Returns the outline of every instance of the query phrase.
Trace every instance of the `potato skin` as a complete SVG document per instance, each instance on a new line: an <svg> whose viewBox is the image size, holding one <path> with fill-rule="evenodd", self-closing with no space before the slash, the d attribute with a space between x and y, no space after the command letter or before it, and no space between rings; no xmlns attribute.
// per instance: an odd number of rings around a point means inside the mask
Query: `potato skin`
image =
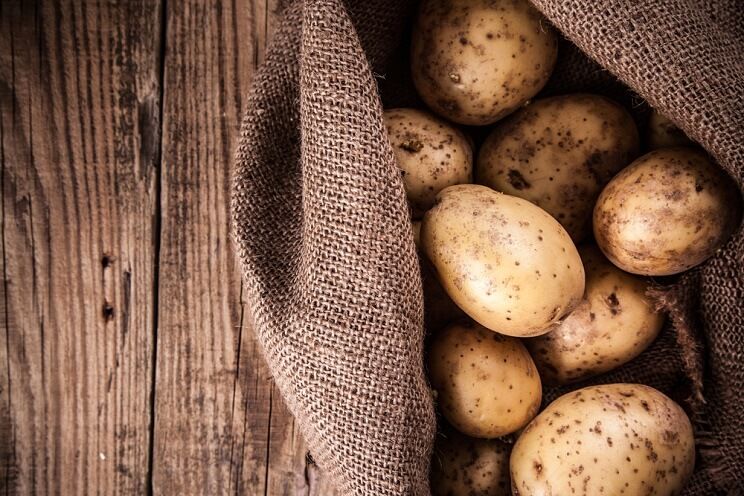
<svg viewBox="0 0 744 496"><path fill-rule="evenodd" d="M569 236L559 223L543 210L528 201L499 193L480 185L459 185L447 188L438 195L436 205L425 215L421 229L421 243L426 254L437 272L440 282L453 301L472 318L491 330L508 335L522 337L542 334L578 304L584 292L584 270L578 253Z"/></svg>
<svg viewBox="0 0 744 496"><path fill-rule="evenodd" d="M668 495L679 494L693 471L695 455L692 425L681 407L658 391L647 386L635 384L611 384L584 388L562 396L553 402L530 423L516 442L510 460L513 495L573 494L577 496L614 495L639 495L643 494Z"/></svg>
<svg viewBox="0 0 744 496"><path fill-rule="evenodd" d="M500 439L487 440L468 437L458 433L453 429L448 429L438 435L434 447L431 470L431 488L433 496L510 496L509 459L511 445Z"/></svg>
<svg viewBox="0 0 744 496"><path fill-rule="evenodd" d="M531 353L544 382L552 384L565 384L588 378L611 370L635 358L653 342L662 328L664 317L660 312L655 311L654 304L646 294L648 282L642 278L624 272L612 265L595 245L586 245L579 248L586 274L586 286L583 301L564 320L554 326L544 335L526 340L526 344Z"/></svg>
<svg viewBox="0 0 744 496"><path fill-rule="evenodd" d="M649 118L646 134L646 145L649 150L653 150L661 148L684 146L694 146L694 142L668 118L654 109Z"/></svg>
<svg viewBox="0 0 744 496"><path fill-rule="evenodd" d="M440 119L426 112L410 108L398 108L384 111L384 119L390 142L402 173L405 190L415 218L419 217L434 204L435 196L442 189L453 184L471 183L473 179L473 156L472 147L468 139L462 132Z"/></svg>
<svg viewBox="0 0 744 496"><path fill-rule="evenodd" d="M526 425L538 411L542 394L540 378L531 357L522 343L517 339L494 333L475 323L467 321L450 326L434 336L428 356L428 369L431 386L436 392L437 402L441 412L451 425L462 433L474 437L491 439L511 433Z"/></svg>
<svg viewBox="0 0 744 496"><path fill-rule="evenodd" d="M741 195L731 179L708 159L704 152L691 148L669 148L654 151L642 156L612 179L600 195L593 214L595 239L600 248L611 262L625 271L637 274L658 276L675 274L689 269L705 261L725 242L738 225L741 215Z"/></svg>
<svg viewBox="0 0 744 496"><path fill-rule="evenodd" d="M461 124L482 125L493 123L517 109L536 94L546 83L554 67L557 54L557 37L549 24L527 0L424 0L420 7L418 18L413 31L411 56L413 81L421 97L432 110L448 119Z"/></svg>
<svg viewBox="0 0 744 496"><path fill-rule="evenodd" d="M538 100L521 109L497 126L482 145L477 162L477 182L507 194L527 199L547 211L565 227L575 242L582 240L590 232L593 206L602 189L615 174L637 157L639 150L638 132L632 117L622 106L602 96L587 94L572 94Z"/></svg>

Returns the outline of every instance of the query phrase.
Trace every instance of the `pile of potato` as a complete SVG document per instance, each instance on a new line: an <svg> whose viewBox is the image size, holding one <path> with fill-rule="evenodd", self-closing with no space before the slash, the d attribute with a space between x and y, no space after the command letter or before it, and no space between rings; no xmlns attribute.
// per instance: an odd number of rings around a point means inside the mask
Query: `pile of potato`
<svg viewBox="0 0 744 496"><path fill-rule="evenodd" d="M547 82L556 62L558 39L549 24L526 0L423 0L412 36L412 77L419 94L430 110L399 108L385 111L386 128L400 167L414 222L414 237L421 252L428 327L433 334L428 355L428 373L438 409L447 422L438 438L432 465L432 487L434 494L461 495L595 495L678 494L693 471L695 455L692 425L681 407L657 390L641 384L613 384L581 388L559 398L540 411L543 384L565 385L610 371L638 356L655 340L665 320L647 295L648 276L673 275L692 268L713 255L739 225L741 194L731 180L669 120L654 112L645 141L646 155L633 118L621 105L600 95L574 94L531 100ZM476 153L473 140L455 125L494 125Z"/></svg>

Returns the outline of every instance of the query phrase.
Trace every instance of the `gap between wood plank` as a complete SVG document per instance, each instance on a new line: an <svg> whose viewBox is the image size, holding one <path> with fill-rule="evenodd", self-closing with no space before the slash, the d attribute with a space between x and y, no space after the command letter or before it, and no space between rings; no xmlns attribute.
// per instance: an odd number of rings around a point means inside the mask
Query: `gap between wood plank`
<svg viewBox="0 0 744 496"><path fill-rule="evenodd" d="M244 295L244 288L241 277L240 300L240 304L241 308L239 324L236 363L236 372L233 383L233 389L231 407L231 413L230 424L234 426L235 400L238 384L240 379L240 367L241 359L243 330L244 326L245 306L243 299ZM235 439L232 439L230 449L230 478L228 482L228 494L232 493L233 471L233 467L235 467L234 457ZM240 472L236 472L237 481L236 486L236 495L239 487ZM244 425L243 440L245 439L245 423Z"/></svg>
<svg viewBox="0 0 744 496"><path fill-rule="evenodd" d="M151 360L150 395L149 402L150 410L149 429L148 460L146 478L146 488L148 496L154 496L153 480L155 445L156 406L156 389L159 319L159 290L160 262L162 231L162 182L163 168L162 155L164 128L164 110L165 62L167 42L167 29L168 19L167 0L161 0L160 11L160 27L157 66L158 72L159 109L157 126L159 134L158 144L153 162L159 170L155 180L155 210L152 229L154 246L153 253L154 266L153 271L153 288L152 292L153 304L153 338Z"/></svg>

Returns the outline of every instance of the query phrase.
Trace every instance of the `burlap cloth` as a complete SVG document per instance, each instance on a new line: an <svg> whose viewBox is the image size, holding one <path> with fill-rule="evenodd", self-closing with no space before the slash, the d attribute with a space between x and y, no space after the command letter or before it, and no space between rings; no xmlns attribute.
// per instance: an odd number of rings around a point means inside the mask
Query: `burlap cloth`
<svg viewBox="0 0 744 496"><path fill-rule="evenodd" d="M423 302L420 275L402 183L382 122L382 106L416 105L407 68L407 34L415 4L397 0L305 0L286 7L264 64L256 76L243 123L237 158L232 202L235 237L248 291L254 327L279 388L301 427L315 460L344 494L369 495L428 494L428 466L436 420L423 369ZM738 0L535 0L535 4L565 36L555 74L544 94L581 90L610 94L641 115L646 101L667 115L710 152L741 186L744 161L744 5ZM671 323L654 346L634 362L596 382L633 381L654 385L686 405L696 424L700 462L686 494L702 495L744 492L744 297L744 236L741 230L714 258L682 278L660 281L659 299L672 313Z"/></svg>

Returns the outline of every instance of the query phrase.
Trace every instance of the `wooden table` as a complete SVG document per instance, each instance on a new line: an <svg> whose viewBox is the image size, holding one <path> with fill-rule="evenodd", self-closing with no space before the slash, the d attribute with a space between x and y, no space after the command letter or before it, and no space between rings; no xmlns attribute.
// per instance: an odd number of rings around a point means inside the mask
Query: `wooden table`
<svg viewBox="0 0 744 496"><path fill-rule="evenodd" d="M0 0L0 164L2 168L2 287L0 328L0 494L254 495L329 494L331 490L312 464L306 465L306 450L294 421L280 399L247 321L239 271L229 232L229 177L245 96L277 17L275 0L249 0Z"/></svg>

